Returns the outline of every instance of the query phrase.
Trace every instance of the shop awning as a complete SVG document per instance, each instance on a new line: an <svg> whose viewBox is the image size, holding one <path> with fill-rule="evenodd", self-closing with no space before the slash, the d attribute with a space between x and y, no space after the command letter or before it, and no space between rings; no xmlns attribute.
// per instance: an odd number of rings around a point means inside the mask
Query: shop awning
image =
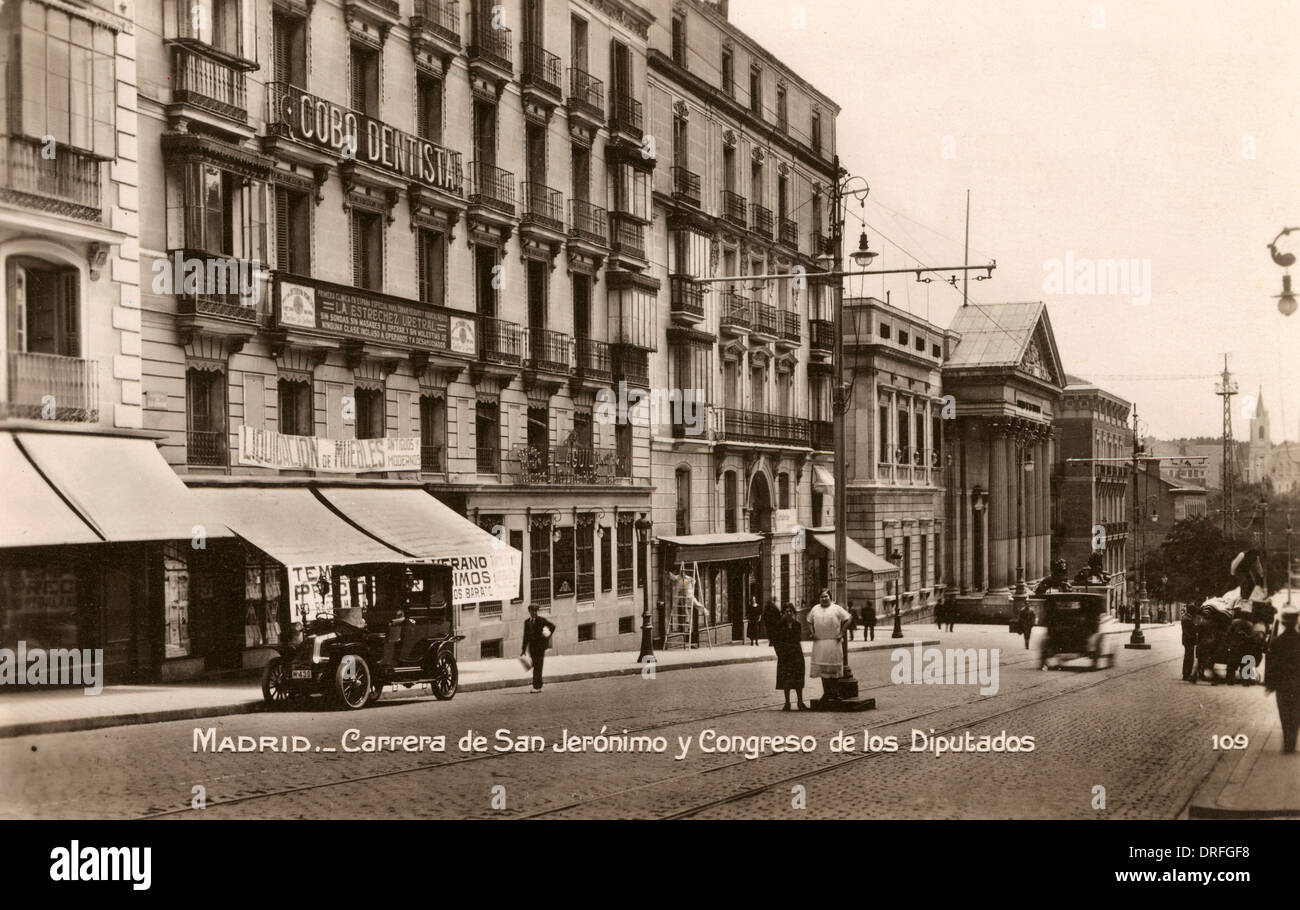
<svg viewBox="0 0 1300 910"><path fill-rule="evenodd" d="M395 549L419 559L449 564L453 567L453 602L458 603L512 599L519 596L521 553L449 508L421 488L317 487L316 494L354 524Z"/></svg>
<svg viewBox="0 0 1300 910"><path fill-rule="evenodd" d="M829 492L833 492L835 484L833 474L820 465L813 465L813 486L815 490L825 493Z"/></svg>
<svg viewBox="0 0 1300 910"><path fill-rule="evenodd" d="M661 548L666 546L673 549L672 556L665 556L674 564L685 562L718 562L759 557L763 536L751 533L722 533L673 536L662 536L658 538Z"/></svg>
<svg viewBox="0 0 1300 910"><path fill-rule="evenodd" d="M898 568L855 541L851 538L846 538L846 561L851 565L867 571L873 574L886 575L899 573ZM831 533L813 533L813 538L831 553L835 553L835 534Z"/></svg>
<svg viewBox="0 0 1300 910"><path fill-rule="evenodd" d="M287 567L330 566L363 563L412 563L414 558L372 538L333 512L305 486L242 486L196 487L190 490L202 504L213 511L233 532Z"/></svg>
<svg viewBox="0 0 1300 910"><path fill-rule="evenodd" d="M56 491L40 475L16 444L11 433L2 433L0 437L0 477L4 478L5 492L0 498L0 548L97 543L103 539L60 499Z"/></svg>
<svg viewBox="0 0 1300 910"><path fill-rule="evenodd" d="M212 515L186 487L159 452L153 439L84 433L18 432L13 437L43 476L104 541L116 542L189 539L199 533L208 538L231 537L224 523Z"/></svg>

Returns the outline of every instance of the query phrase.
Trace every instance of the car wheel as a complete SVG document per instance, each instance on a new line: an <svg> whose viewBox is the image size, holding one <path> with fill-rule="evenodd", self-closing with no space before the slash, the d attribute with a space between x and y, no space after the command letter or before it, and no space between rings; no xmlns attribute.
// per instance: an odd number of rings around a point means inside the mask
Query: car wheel
<svg viewBox="0 0 1300 910"><path fill-rule="evenodd" d="M262 690L265 702L272 705L283 705L293 700L293 694L290 688L282 657L275 657L270 660L264 668L262 676Z"/></svg>
<svg viewBox="0 0 1300 910"><path fill-rule="evenodd" d="M338 701L347 709L354 710L364 708L370 702L373 685L372 673L365 658L358 654L345 654L336 665L334 676L334 693Z"/></svg>
<svg viewBox="0 0 1300 910"><path fill-rule="evenodd" d="M435 661L431 685L433 693L438 700L449 700L453 698L458 688L458 669L456 659L450 653L441 653Z"/></svg>

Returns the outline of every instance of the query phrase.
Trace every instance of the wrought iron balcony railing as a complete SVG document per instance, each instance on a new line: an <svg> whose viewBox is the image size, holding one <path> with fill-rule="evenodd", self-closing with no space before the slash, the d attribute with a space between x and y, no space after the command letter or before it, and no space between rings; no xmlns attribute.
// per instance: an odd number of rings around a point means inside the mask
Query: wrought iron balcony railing
<svg viewBox="0 0 1300 910"><path fill-rule="evenodd" d="M810 236L813 257L833 254L831 239L829 236L815 229Z"/></svg>
<svg viewBox="0 0 1300 910"><path fill-rule="evenodd" d="M804 419L777 415L766 412L724 408L721 412L721 424L718 434L720 440L738 441L805 446L810 446L810 435L809 422Z"/></svg>
<svg viewBox="0 0 1300 910"><path fill-rule="evenodd" d="M783 340L797 342L801 341L801 320L800 315L796 312L786 310L781 312L780 336Z"/></svg>
<svg viewBox="0 0 1300 910"><path fill-rule="evenodd" d="M722 296L722 304L720 316L722 325L734 327L748 331L752 325L753 311L752 302L733 290L725 290Z"/></svg>
<svg viewBox="0 0 1300 910"><path fill-rule="evenodd" d="M789 219L780 218L779 243L792 249L798 249L798 227L797 222Z"/></svg>
<svg viewBox="0 0 1300 910"><path fill-rule="evenodd" d="M671 309L673 313L683 313L702 318L704 314L704 300L705 286L690 276L674 275L670 277L671 297Z"/></svg>
<svg viewBox="0 0 1300 910"><path fill-rule="evenodd" d="M54 157L47 158L41 155L43 144L40 140L14 136L0 142L0 147L7 148L7 155L0 155L0 197L22 205L95 223L102 219L101 189L102 160L61 145Z"/></svg>
<svg viewBox="0 0 1300 910"><path fill-rule="evenodd" d="M721 194L721 213L724 220L741 228L745 228L747 224L747 203L744 197L730 190L723 190Z"/></svg>
<svg viewBox="0 0 1300 910"><path fill-rule="evenodd" d="M608 216L611 230L611 247L616 254L640 260L646 260L646 224L634 216L619 212L610 212Z"/></svg>
<svg viewBox="0 0 1300 910"><path fill-rule="evenodd" d="M444 471L443 460L443 446L439 444L421 444L421 468L422 472L439 473Z"/></svg>
<svg viewBox="0 0 1300 910"><path fill-rule="evenodd" d="M569 224L569 234L573 237L603 246L609 245L605 209L584 200L570 199L569 204L570 219Z"/></svg>
<svg viewBox="0 0 1300 910"><path fill-rule="evenodd" d="M619 469L620 462L615 449L568 445L543 447L519 445L511 449L509 471L515 481L524 484L615 484L623 474Z"/></svg>
<svg viewBox="0 0 1300 910"><path fill-rule="evenodd" d="M558 232L564 232L563 196L560 191L536 182L524 181L521 186L523 202L522 222L534 223Z"/></svg>
<svg viewBox="0 0 1300 910"><path fill-rule="evenodd" d="M623 93L612 93L611 101L610 126L612 130L625 132L636 137L639 141L642 134L643 126L642 104L630 95Z"/></svg>
<svg viewBox="0 0 1300 910"><path fill-rule="evenodd" d="M481 205L511 216L515 215L514 175L510 172L487 163L475 161L470 164L471 183L469 199L471 203Z"/></svg>
<svg viewBox="0 0 1300 910"><path fill-rule="evenodd" d="M626 381L630 385L648 389L649 381L649 351L627 344L611 345L614 379Z"/></svg>
<svg viewBox="0 0 1300 910"><path fill-rule="evenodd" d="M525 337L522 327L515 323L492 317L482 317L480 321L481 340L480 345L480 357L484 361L509 365L521 365L524 357Z"/></svg>
<svg viewBox="0 0 1300 910"><path fill-rule="evenodd" d="M525 86L534 86L558 99L562 93L561 87L563 70L559 56L549 52L539 44L526 41L520 43L523 62L522 81Z"/></svg>
<svg viewBox="0 0 1300 910"><path fill-rule="evenodd" d="M498 440L479 440L476 445L476 473L491 474L500 474L500 453Z"/></svg>
<svg viewBox="0 0 1300 910"><path fill-rule="evenodd" d="M576 372L583 378L599 381L613 381L613 368L610 346L606 342L578 336L575 343Z"/></svg>
<svg viewBox="0 0 1300 910"><path fill-rule="evenodd" d="M10 351L8 357L8 384L6 400L0 407L0 413L10 417L77 422L96 422L98 418L98 384L99 366L96 361L53 354Z"/></svg>
<svg viewBox="0 0 1300 910"><path fill-rule="evenodd" d="M483 61L508 72L513 72L512 57L512 34L510 29L504 26L495 26L490 16L484 16L476 12L472 19L470 44L467 50L469 58Z"/></svg>
<svg viewBox="0 0 1300 910"><path fill-rule="evenodd" d="M680 166L673 166L671 172L674 198L698 208L701 206L701 180L700 175Z"/></svg>
<svg viewBox="0 0 1300 910"><path fill-rule="evenodd" d="M773 215L770 209L756 203L752 203L751 207L750 230L770 240L772 236L773 226Z"/></svg>
<svg viewBox="0 0 1300 910"><path fill-rule="evenodd" d="M227 435L221 431L209 431L189 430L187 434L187 464L197 466L225 466L228 458L228 444Z"/></svg>
<svg viewBox="0 0 1300 910"><path fill-rule="evenodd" d="M246 76L243 70L183 46L175 46L173 50L173 102L194 106L242 123L247 121Z"/></svg>
<svg viewBox="0 0 1300 910"><path fill-rule="evenodd" d="M821 319L809 319L810 347L813 350L829 352L833 350L834 339L833 330L833 322Z"/></svg>
<svg viewBox="0 0 1300 910"><path fill-rule="evenodd" d="M819 451L833 451L834 441L833 422L825 420L809 420L812 447Z"/></svg>
<svg viewBox="0 0 1300 910"><path fill-rule="evenodd" d="M570 335L539 327L530 326L528 330L529 345L528 360L532 368L548 372L568 373L571 367L570 356Z"/></svg>
<svg viewBox="0 0 1300 910"><path fill-rule="evenodd" d="M415 11L412 17L411 27L414 32L422 28L454 44L460 44L460 9L459 0L415 0Z"/></svg>
<svg viewBox="0 0 1300 910"><path fill-rule="evenodd" d="M778 336L778 326L777 311L774 305L754 301L753 306L753 313L751 325L751 329L754 333L771 336Z"/></svg>
<svg viewBox="0 0 1300 910"><path fill-rule="evenodd" d="M604 95L603 82L581 69L572 66L569 70L569 96L568 101L570 108L586 113L596 119L604 116Z"/></svg>

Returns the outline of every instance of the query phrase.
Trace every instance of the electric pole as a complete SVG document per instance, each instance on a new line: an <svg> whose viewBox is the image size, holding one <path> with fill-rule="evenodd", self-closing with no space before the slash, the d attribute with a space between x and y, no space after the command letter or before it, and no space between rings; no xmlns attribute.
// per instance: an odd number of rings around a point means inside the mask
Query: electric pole
<svg viewBox="0 0 1300 910"><path fill-rule="evenodd" d="M1237 392L1237 383L1231 377L1228 367L1228 355L1224 353L1224 366L1220 382L1216 384L1215 393L1222 398L1223 426L1222 430L1221 501L1224 537L1230 537L1232 527L1234 470L1231 399Z"/></svg>

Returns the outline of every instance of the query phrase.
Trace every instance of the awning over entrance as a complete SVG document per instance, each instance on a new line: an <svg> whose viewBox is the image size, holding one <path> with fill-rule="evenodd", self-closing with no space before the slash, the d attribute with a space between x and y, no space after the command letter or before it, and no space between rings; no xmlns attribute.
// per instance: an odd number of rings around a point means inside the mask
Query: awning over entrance
<svg viewBox="0 0 1300 910"><path fill-rule="evenodd" d="M85 433L15 432L12 438L53 488L80 518L103 540L113 542L189 539L199 533L209 538L230 537L230 531L185 486L158 451L153 440L146 438ZM85 542L79 537L73 540L45 542Z"/></svg>
<svg viewBox="0 0 1300 910"><path fill-rule="evenodd" d="M851 566L855 566L874 575L889 575L899 573L898 568L855 541L851 538L846 538L846 560ZM833 532L813 532L812 537L830 552L835 553L835 536Z"/></svg>
<svg viewBox="0 0 1300 910"><path fill-rule="evenodd" d="M813 465L813 486L815 490L825 493L834 491L834 478L832 474L823 467L819 465Z"/></svg>
<svg viewBox="0 0 1300 910"><path fill-rule="evenodd" d="M0 477L4 477L5 493L0 498L0 548L97 543L103 540L61 500L56 492L40 475L17 446L11 433L0 434Z"/></svg>
<svg viewBox="0 0 1300 910"><path fill-rule="evenodd" d="M450 564L453 568L453 599L455 603L512 599L519 597L519 582L522 553L458 514L422 488L318 487L316 493L358 527L394 548L419 559Z"/></svg>
<svg viewBox="0 0 1300 910"><path fill-rule="evenodd" d="M205 507L210 508L236 534L287 567L328 566L362 563L413 563L416 559L372 538L334 513L305 486L233 486L229 487L192 487L191 491Z"/></svg>
<svg viewBox="0 0 1300 910"><path fill-rule="evenodd" d="M763 535L750 533L722 533L675 536L662 536L658 538L660 544L674 549L672 555L664 557L674 564L685 562L718 562L759 557Z"/></svg>

